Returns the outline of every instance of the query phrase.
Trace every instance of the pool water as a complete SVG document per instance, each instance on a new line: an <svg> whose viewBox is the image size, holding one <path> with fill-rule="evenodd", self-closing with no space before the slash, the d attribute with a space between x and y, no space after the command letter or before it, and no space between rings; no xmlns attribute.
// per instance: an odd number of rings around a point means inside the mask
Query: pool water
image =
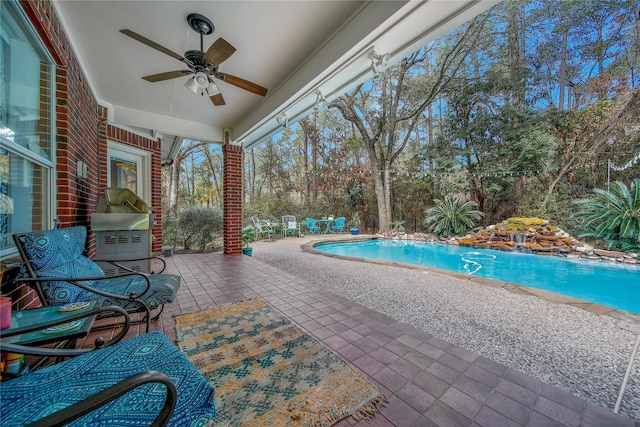
<svg viewBox="0 0 640 427"><path fill-rule="evenodd" d="M372 240L363 242L321 244L314 247L320 251L339 255L413 264L514 283L545 290L618 309L640 314L640 266L619 263L501 251L488 249L480 249L427 242L387 240Z"/></svg>

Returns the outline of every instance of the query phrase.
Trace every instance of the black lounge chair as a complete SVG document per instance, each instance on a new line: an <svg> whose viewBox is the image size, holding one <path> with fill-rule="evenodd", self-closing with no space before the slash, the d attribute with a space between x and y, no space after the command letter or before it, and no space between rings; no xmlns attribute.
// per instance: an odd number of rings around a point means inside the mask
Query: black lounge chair
<svg viewBox="0 0 640 427"><path fill-rule="evenodd" d="M43 305L59 305L104 298L104 305L115 305L125 308L129 312L143 312L148 333L152 309L161 309L152 320L157 320L165 304L174 302L180 283L180 276L162 273L166 265L162 258L157 257L163 264L162 270L156 274L148 274L133 270L119 263L125 261L107 261L127 272L108 277L97 263L83 255L87 234L86 228L81 226L18 234L14 234L13 238L23 261L21 276L15 281L27 284L35 289Z"/></svg>

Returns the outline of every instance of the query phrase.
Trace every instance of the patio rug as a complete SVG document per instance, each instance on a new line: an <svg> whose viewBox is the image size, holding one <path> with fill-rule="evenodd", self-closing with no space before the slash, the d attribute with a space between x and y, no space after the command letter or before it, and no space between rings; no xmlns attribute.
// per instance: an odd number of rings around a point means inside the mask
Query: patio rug
<svg viewBox="0 0 640 427"><path fill-rule="evenodd" d="M356 419L371 419L387 401L386 397L372 384L341 359L279 314L262 300L253 299L195 313L176 316L177 343L180 349L215 388L216 413L213 426L329 426L351 415Z"/></svg>

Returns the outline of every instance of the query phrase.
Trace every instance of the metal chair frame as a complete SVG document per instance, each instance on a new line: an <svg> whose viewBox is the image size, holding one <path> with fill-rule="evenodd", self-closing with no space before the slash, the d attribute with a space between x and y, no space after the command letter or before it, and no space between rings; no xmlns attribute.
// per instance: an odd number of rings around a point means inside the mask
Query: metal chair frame
<svg viewBox="0 0 640 427"><path fill-rule="evenodd" d="M166 267L166 262L159 256L121 260L99 260L101 262L107 262L127 272L115 275L91 277L40 277L34 268L24 247L24 236L31 233L17 233L12 236L19 253L23 261L21 265L21 275L15 280L17 284L25 284L35 289L40 300L43 305L49 305L47 296L43 287L44 282L64 282L100 296L117 300L134 302L139 308L134 310L128 309L129 313L140 312L144 313L144 317L133 323L145 323L147 333L150 329L150 320L158 320L164 308L164 303L152 308L159 309L155 317L151 318L151 307L141 299L147 294L151 287L150 274L161 275ZM111 293L88 285L83 282L105 282L110 280L134 276L138 276L144 280L145 287L141 292L124 295ZM153 272L149 274L136 271L122 264L122 262L146 260L149 259L157 259L161 261L162 269L157 273ZM95 262L98 260L89 261Z"/></svg>
<svg viewBox="0 0 640 427"><path fill-rule="evenodd" d="M301 229L300 225L297 221L295 216L291 215L282 216L282 232L284 237L286 237L288 232L293 232L297 233L298 237L301 237ZM295 223L296 227L289 227L289 223Z"/></svg>

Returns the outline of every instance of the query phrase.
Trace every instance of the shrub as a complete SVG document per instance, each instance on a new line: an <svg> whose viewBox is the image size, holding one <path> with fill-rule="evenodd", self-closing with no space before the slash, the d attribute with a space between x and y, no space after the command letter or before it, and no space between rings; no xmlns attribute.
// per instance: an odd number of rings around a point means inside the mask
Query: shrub
<svg viewBox="0 0 640 427"><path fill-rule="evenodd" d="M162 243L171 245L175 248L177 241L179 232L178 227L178 217L171 215L173 216L164 216L162 220Z"/></svg>
<svg viewBox="0 0 640 427"><path fill-rule="evenodd" d="M257 232L254 226L252 225L248 225L242 229L242 237L243 247L249 247L250 242L254 241L256 240Z"/></svg>
<svg viewBox="0 0 640 427"><path fill-rule="evenodd" d="M434 199L435 205L425 210L426 217L423 221L426 226L434 233L440 236L450 237L456 235L460 236L466 234L475 227L475 223L481 219L484 214L480 211L474 209L479 205L474 201L463 202L461 198L452 199L445 195L444 200Z"/></svg>
<svg viewBox="0 0 640 427"><path fill-rule="evenodd" d="M220 210L212 208L196 207L192 207L180 213L178 220L178 231L183 241L184 249L190 249L192 244L198 247L200 252L204 252L208 244L219 237L223 230L223 216Z"/></svg>
<svg viewBox="0 0 640 427"><path fill-rule="evenodd" d="M389 224L388 225L393 229L391 230L396 231L402 233L406 231L406 230L404 226L404 221L394 220L396 221L389 222Z"/></svg>
<svg viewBox="0 0 640 427"><path fill-rule="evenodd" d="M635 179L629 187L620 181L612 183L609 191L601 189L594 189L595 197L574 200L580 211L574 215L573 219L578 222L579 231L578 238L590 237L603 240L609 248L624 251L636 251L640 249L640 179Z"/></svg>

